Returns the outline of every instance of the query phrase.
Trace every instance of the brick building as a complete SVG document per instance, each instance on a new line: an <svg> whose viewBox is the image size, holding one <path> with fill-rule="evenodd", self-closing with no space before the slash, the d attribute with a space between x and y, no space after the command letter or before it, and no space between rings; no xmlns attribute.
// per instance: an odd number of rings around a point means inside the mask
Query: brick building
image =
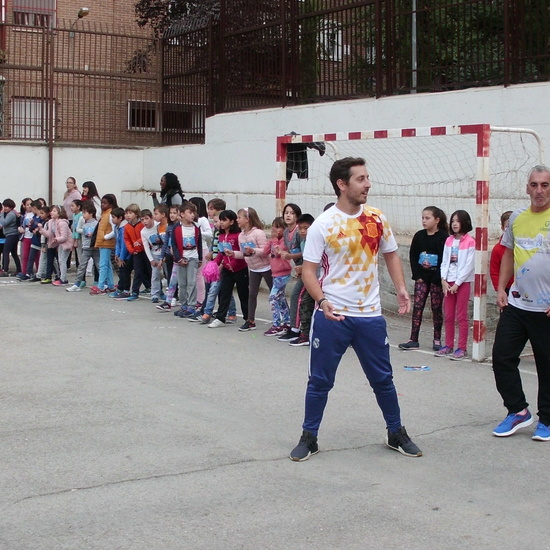
<svg viewBox="0 0 550 550"><path fill-rule="evenodd" d="M135 0L103 0L90 5L67 0L0 0L0 139L42 141L148 145L157 143L157 104L160 91L157 46L149 30L139 28L135 20Z"/></svg>

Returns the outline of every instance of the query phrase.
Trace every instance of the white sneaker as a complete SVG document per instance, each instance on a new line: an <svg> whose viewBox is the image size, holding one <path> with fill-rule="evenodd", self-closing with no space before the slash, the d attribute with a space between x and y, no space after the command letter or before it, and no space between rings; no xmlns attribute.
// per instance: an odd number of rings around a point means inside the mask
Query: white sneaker
<svg viewBox="0 0 550 550"><path fill-rule="evenodd" d="M79 292L82 290L80 286L75 284L71 286L66 288L66 291L69 292Z"/></svg>
<svg viewBox="0 0 550 550"><path fill-rule="evenodd" d="M174 298L172 298L171 303L171 307L176 307L177 305L177 300Z"/></svg>
<svg viewBox="0 0 550 550"><path fill-rule="evenodd" d="M208 326L208 328L215 328L224 327L225 325L225 323L218 319L214 319Z"/></svg>

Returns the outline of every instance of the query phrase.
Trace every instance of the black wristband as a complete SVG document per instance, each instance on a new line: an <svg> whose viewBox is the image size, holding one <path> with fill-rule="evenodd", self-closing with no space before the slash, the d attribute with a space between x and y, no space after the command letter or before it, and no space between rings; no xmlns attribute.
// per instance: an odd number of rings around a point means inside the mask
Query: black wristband
<svg viewBox="0 0 550 550"><path fill-rule="evenodd" d="M324 297L325 298L320 299L318 302L318 308L321 308L323 303L327 301L328 301L328 299Z"/></svg>

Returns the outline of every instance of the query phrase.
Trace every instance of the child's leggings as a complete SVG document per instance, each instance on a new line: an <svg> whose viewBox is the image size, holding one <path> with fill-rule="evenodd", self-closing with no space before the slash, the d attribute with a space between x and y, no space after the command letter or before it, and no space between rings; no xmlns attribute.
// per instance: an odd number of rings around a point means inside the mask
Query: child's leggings
<svg viewBox="0 0 550 550"><path fill-rule="evenodd" d="M455 323L455 319L458 324L458 338L457 349L467 350L469 324L468 315L468 309L471 283L467 282L463 282L458 288L455 294L448 292L444 299L445 344L449 348L454 349ZM454 282L448 282L449 286L453 286Z"/></svg>
<svg viewBox="0 0 550 550"><path fill-rule="evenodd" d="M430 294L432 316L433 318L434 340L441 340L441 336L443 321L443 294L442 287L432 283L430 284L423 282L415 282L414 291L414 300L412 316L412 324L410 340L418 343L420 329L424 310L428 296Z"/></svg>
<svg viewBox="0 0 550 550"><path fill-rule="evenodd" d="M289 275L273 277L273 285L269 296L269 300L272 312L273 324L276 327L290 326L290 312L288 303L285 294L286 286L290 278L290 273Z"/></svg>
<svg viewBox="0 0 550 550"><path fill-rule="evenodd" d="M271 292L273 285L273 279L271 270L270 269L266 271L249 271L249 287L248 310L248 320L253 321L255 320L255 316L257 305L257 299L262 277Z"/></svg>
<svg viewBox="0 0 550 550"><path fill-rule="evenodd" d="M178 273L179 267L177 263L173 263L172 269L167 290L166 291L166 301L169 305L173 299L178 286Z"/></svg>

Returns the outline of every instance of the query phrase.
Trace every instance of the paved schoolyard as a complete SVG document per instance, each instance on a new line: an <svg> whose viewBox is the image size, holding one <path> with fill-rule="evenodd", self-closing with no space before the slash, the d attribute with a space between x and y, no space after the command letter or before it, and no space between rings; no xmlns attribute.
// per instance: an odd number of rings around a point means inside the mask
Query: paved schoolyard
<svg viewBox="0 0 550 550"><path fill-rule="evenodd" d="M491 430L506 414L495 389L490 365L434 358L431 353L398 351L395 346L408 335L409 319L388 319L396 383L406 427L425 454L421 459L407 458L382 446L385 425L351 349L343 359L318 441L322 452L301 464L286 458L300 436L309 348L294 348L263 336L262 331L239 333L235 325L215 330L157 312L148 301L115 302L106 297L67 293L63 289L5 279L0 282L1 357L0 362L0 550L225 549L455 549L550 548L547 532L549 443L533 442L530 428L504 440L491 437ZM525 360L525 389L536 412L536 380L531 359ZM260 297L259 317L268 319L266 295ZM411 365L430 365L431 371L411 372L402 368ZM425 344L432 341L426 324Z"/></svg>

